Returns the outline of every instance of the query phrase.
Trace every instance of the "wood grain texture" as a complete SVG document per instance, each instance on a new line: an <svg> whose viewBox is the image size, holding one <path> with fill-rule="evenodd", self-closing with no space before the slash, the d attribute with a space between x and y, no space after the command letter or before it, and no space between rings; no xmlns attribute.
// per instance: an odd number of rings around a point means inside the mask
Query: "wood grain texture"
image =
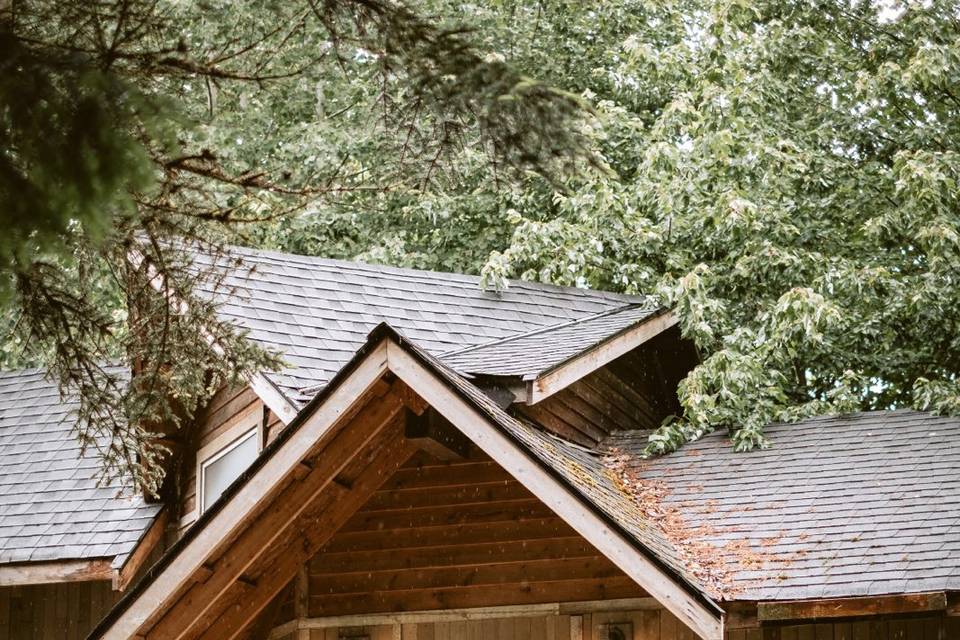
<svg viewBox="0 0 960 640"><path fill-rule="evenodd" d="M310 616L524 604L644 596L643 591L594 548L484 454L474 450L469 459L443 462L421 453L394 474L384 484L310 562Z"/></svg>

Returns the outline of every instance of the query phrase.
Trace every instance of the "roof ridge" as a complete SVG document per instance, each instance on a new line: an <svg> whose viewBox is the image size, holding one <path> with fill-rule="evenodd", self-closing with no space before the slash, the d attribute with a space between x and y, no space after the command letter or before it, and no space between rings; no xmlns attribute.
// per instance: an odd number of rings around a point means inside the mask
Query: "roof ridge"
<svg viewBox="0 0 960 640"><path fill-rule="evenodd" d="M475 345L470 345L441 353L437 357L444 358L470 352L484 348L559 329L623 312L631 309L644 307L649 298L644 302L627 303L617 307L583 317L537 328L526 332L514 334L501 338Z"/></svg>
<svg viewBox="0 0 960 640"><path fill-rule="evenodd" d="M287 259L291 258L303 262L324 262L332 266L350 266L356 268L408 274L417 274L436 277L447 277L454 276L480 283L481 275L467 274L455 271L444 271L406 267L347 259L308 255L282 251L230 244L226 246L228 255L232 252L266 258ZM532 288L544 291L553 291L625 299L646 297L601 289L592 289L520 279L507 279L508 287L513 286ZM625 304L642 304L638 301Z"/></svg>

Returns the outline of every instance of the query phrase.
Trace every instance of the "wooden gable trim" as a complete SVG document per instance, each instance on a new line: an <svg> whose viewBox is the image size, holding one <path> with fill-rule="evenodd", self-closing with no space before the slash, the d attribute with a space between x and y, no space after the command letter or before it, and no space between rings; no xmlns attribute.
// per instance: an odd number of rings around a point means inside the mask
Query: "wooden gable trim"
<svg viewBox="0 0 960 640"><path fill-rule="evenodd" d="M114 579L115 571L112 566L112 559L106 558L99 559L55 561L5 565L0 566L0 587L19 586L53 583L97 581L109 581Z"/></svg>
<svg viewBox="0 0 960 640"><path fill-rule="evenodd" d="M363 395L377 383L386 371L386 345L382 341L370 349L349 374L331 391L322 404L285 438L272 455L261 458L264 462L234 493L214 506L188 533L176 555L156 576L102 632L101 638L123 640L136 636L141 628L158 610L171 605L171 599L202 573L210 554L242 529L252 514L264 506L270 494L284 479L295 475L305 455L333 429Z"/></svg>
<svg viewBox="0 0 960 640"><path fill-rule="evenodd" d="M393 372L496 462L632 579L705 640L723 640L723 614L709 609L660 568L636 549L633 543L609 527L597 513L585 505L578 496L533 461L527 453L490 423L489 419L453 392L436 374L425 367L401 346L390 341L387 345L388 368Z"/></svg>
<svg viewBox="0 0 960 640"><path fill-rule="evenodd" d="M120 566L114 573L112 580L112 586L115 591L125 591L139 572L145 565L158 545L162 544L169 519L169 508L163 508L152 524Z"/></svg>
<svg viewBox="0 0 960 640"><path fill-rule="evenodd" d="M645 320L629 329L579 354L573 358L552 368L526 381L526 404L535 404L549 397L645 343L678 323L678 317L669 311L665 311Z"/></svg>

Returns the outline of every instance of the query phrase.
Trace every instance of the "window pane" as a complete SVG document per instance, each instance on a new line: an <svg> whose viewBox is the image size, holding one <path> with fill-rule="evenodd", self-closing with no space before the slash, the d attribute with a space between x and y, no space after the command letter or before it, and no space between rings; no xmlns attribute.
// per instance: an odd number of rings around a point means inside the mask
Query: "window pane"
<svg viewBox="0 0 960 640"><path fill-rule="evenodd" d="M230 445L225 453L221 454L211 462L203 464L203 476L202 481L203 493L202 510L206 510L241 473L256 459L258 451L257 432L255 428L239 441Z"/></svg>

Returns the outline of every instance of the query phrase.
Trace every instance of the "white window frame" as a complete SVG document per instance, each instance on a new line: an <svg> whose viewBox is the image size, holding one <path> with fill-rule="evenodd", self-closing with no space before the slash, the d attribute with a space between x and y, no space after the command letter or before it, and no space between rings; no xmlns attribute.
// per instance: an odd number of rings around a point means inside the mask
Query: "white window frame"
<svg viewBox="0 0 960 640"><path fill-rule="evenodd" d="M240 419L225 432L203 447L198 450L196 458L196 471L195 507L191 515L194 520L210 506L203 503L204 490L204 468L222 457L240 445L254 431L257 442L257 453L262 452L264 441L262 411L261 407L254 407L240 417Z"/></svg>

